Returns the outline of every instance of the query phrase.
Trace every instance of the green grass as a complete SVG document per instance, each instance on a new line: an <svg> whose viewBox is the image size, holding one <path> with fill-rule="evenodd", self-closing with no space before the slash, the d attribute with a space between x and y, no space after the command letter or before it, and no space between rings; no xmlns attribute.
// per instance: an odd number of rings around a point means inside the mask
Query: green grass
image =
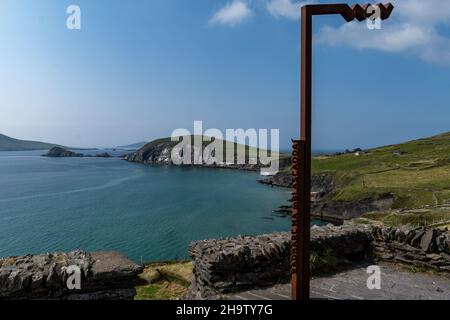
<svg viewBox="0 0 450 320"><path fill-rule="evenodd" d="M155 140L148 143L139 150L140 152L145 153L159 145L159 144L166 143L173 147L183 141L190 141L185 139L190 139L191 145L194 145L196 139L200 140L203 149L210 144L214 142L220 145L221 143L223 150L223 161L227 161L227 151L233 151L233 156L230 158L237 159L237 155L240 154L245 155L246 162L249 162L249 159L255 159L259 160L263 155L269 157L274 157L278 154L279 160L282 161L290 157L290 155L278 152L278 153L254 147L245 144L241 144L224 140L219 140L215 141L214 138L203 136L198 136L192 135L190 136L179 137L178 141L172 141L172 138L168 137Z"/></svg>
<svg viewBox="0 0 450 320"><path fill-rule="evenodd" d="M362 217L353 219L353 222L357 224L366 225L370 225L371 223L371 221L365 218L360 218Z"/></svg>
<svg viewBox="0 0 450 320"><path fill-rule="evenodd" d="M190 284L192 276L192 262L176 262L166 262L149 264L144 267L144 271L140 276L144 283L136 288L137 294L135 298L137 300L176 300L182 298Z"/></svg>
<svg viewBox="0 0 450 320"><path fill-rule="evenodd" d="M450 203L450 132L438 136L409 142L393 146L389 146L368 150L368 152L359 156L349 154L327 157L318 157L313 159L313 174L328 173L334 176L336 191L333 195L333 200L342 201L350 201L359 200L370 197L376 198L385 193L392 193L395 197L394 208L415 208L430 205ZM397 149L406 152L402 155L393 154Z"/></svg>
<svg viewBox="0 0 450 320"><path fill-rule="evenodd" d="M443 190L445 191L440 191L435 193L435 197L438 205L449 204L450 204L450 190Z"/></svg>
<svg viewBox="0 0 450 320"><path fill-rule="evenodd" d="M376 212L363 214L359 219L355 220L356 223L361 223L361 221L365 221L366 223L373 222L380 223L387 226L394 227L405 226L405 225L413 227L436 225L442 225L443 227L450 223L450 207L435 207L427 209L421 209L402 211Z"/></svg>
<svg viewBox="0 0 450 320"><path fill-rule="evenodd" d="M171 262L160 262L148 264L144 266L144 270L140 277L143 283L136 287L137 294L134 300L177 300L182 299L188 288L191 282L193 274L193 266L192 262L173 261ZM318 252L312 252L310 260L312 275L318 275L328 273L334 271L337 265L337 259L332 250L329 249Z"/></svg>
<svg viewBox="0 0 450 320"><path fill-rule="evenodd" d="M337 263L337 259L331 249L328 249L321 252L311 252L310 261L311 273L314 275L319 275L328 273L333 271L336 267Z"/></svg>

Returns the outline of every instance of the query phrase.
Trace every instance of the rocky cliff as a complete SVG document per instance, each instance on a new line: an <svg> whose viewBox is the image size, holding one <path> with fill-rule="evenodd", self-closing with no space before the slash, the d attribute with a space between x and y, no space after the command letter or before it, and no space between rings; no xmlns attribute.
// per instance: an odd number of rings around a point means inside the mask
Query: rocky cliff
<svg viewBox="0 0 450 320"><path fill-rule="evenodd" d="M253 158L258 159L258 149L245 146L224 141L219 141L223 144L224 158L226 158L226 149L231 145L234 151L233 162L225 162L227 161L213 163L214 151L210 153L206 153L206 157L203 155L205 150L211 142L202 142L202 150L198 150L192 145L190 158L192 165L211 168L223 168L255 171L267 166L258 162L252 165L248 159ZM169 138L165 138L150 142L135 152L129 154L124 157L125 161L155 165L173 165L174 163L171 156L173 149L180 142L174 142ZM290 165L290 158L284 155L280 154L280 169ZM245 164L238 164L236 153L239 151L244 151L246 156Z"/></svg>
<svg viewBox="0 0 450 320"><path fill-rule="evenodd" d="M365 213L370 212L390 210L394 203L394 196L389 193L381 194L377 197L368 197L353 201L336 201L332 198L339 189L332 174L321 173L312 176L311 183L311 190L313 194L311 206L311 212L314 217L333 222L340 222L358 217ZM282 171L271 177L259 181L260 183L272 186L287 188L292 188L292 179L290 171ZM289 215L292 209L292 205L282 205L276 212L283 214Z"/></svg>

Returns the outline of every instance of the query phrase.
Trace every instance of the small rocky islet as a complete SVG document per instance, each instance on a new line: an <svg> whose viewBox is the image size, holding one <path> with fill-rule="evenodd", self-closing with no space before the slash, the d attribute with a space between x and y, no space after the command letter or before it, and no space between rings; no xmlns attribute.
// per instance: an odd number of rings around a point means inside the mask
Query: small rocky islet
<svg viewBox="0 0 450 320"><path fill-rule="evenodd" d="M86 155L81 153L77 153L73 151L71 151L61 147L54 147L49 150L47 154L41 155L45 157L56 158L68 158L72 157L76 158L87 157L111 158L112 156L108 153L106 152L94 155Z"/></svg>

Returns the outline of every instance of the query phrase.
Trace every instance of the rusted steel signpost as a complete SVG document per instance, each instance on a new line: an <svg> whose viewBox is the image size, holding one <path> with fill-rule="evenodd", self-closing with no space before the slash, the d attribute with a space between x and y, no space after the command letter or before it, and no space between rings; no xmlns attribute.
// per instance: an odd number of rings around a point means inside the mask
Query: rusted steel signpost
<svg viewBox="0 0 450 320"><path fill-rule="evenodd" d="M348 23L354 20L363 21L369 18L379 18L384 21L389 18L394 8L391 3L381 4L374 5L367 4L363 5L332 4L304 5L301 10L301 140L293 141L292 168L293 191L291 265L292 299L306 301L310 296L310 224L311 180L311 125L312 103L312 16L317 15L327 15L340 14Z"/></svg>

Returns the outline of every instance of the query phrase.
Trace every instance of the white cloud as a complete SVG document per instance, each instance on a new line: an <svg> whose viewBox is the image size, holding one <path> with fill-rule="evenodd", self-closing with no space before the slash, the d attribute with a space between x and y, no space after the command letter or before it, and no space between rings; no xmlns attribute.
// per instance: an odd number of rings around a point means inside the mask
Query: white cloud
<svg viewBox="0 0 450 320"><path fill-rule="evenodd" d="M436 0L401 0L403 1L394 0L393 2L398 10L399 14L404 17L407 17L408 19L417 23L428 24L433 24L443 22L449 22L450 18L450 1Z"/></svg>
<svg viewBox="0 0 450 320"><path fill-rule="evenodd" d="M300 18L300 10L302 6L306 4L306 2L295 2L292 0L268 0L266 7L269 13L273 16L277 18L283 17L296 20Z"/></svg>
<svg viewBox="0 0 450 320"><path fill-rule="evenodd" d="M322 28L316 38L319 43L324 43L330 45L344 45L354 47L360 49L372 49L384 51L411 54L415 55L426 61L450 66L450 38L446 37L438 32L437 26L440 24L450 24L450 1L434 0L421 1L419 0L392 0L395 7L394 12L391 19L382 23L382 30L368 30L365 23L354 22L337 27L326 26Z"/></svg>
<svg viewBox="0 0 450 320"><path fill-rule="evenodd" d="M234 0L228 3L222 8L216 12L210 20L210 24L221 24L231 26L235 26L241 23L250 18L252 14L252 10L250 8L247 3L241 0Z"/></svg>
<svg viewBox="0 0 450 320"><path fill-rule="evenodd" d="M369 30L364 22L360 23L356 21L351 23L343 23L340 27L324 26L314 38L319 43L335 46L348 46L360 49L366 49L414 55L426 61L450 66L450 36L439 32L439 25L450 25L450 0L391 0L395 7L392 17L387 21L382 21L382 30ZM214 14L210 20L210 24L222 24L230 26L236 26L250 17L253 13L250 4L256 7L257 0L231 0L224 7ZM311 3L329 3L329 1L319 0L258 0L273 17L294 20L299 20L301 6Z"/></svg>
<svg viewBox="0 0 450 320"><path fill-rule="evenodd" d="M345 24L338 28L327 26L323 27L316 38L319 43L325 43L331 45L346 45L355 47L361 49L375 49L392 52L398 52L410 50L419 46L429 45L433 38L433 32L429 30L428 31L416 26L408 24L397 24L394 26L390 26L381 30L369 30L366 25L356 22Z"/></svg>

